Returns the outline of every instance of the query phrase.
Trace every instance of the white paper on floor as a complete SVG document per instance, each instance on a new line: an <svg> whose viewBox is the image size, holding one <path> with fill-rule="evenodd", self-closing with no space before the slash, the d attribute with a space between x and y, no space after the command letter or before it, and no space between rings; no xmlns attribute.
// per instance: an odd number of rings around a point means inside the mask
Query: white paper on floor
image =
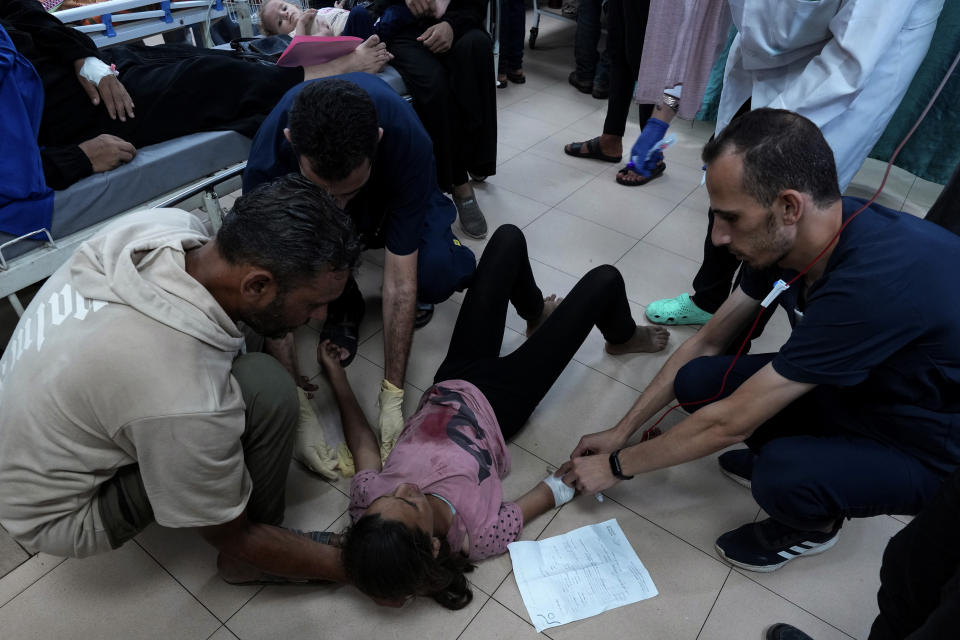
<svg viewBox="0 0 960 640"><path fill-rule="evenodd" d="M508 546L518 587L531 620L537 631L575 621L658 595L655 585L615 519L601 523L582 527L562 535L536 541L513 542Z"/></svg>

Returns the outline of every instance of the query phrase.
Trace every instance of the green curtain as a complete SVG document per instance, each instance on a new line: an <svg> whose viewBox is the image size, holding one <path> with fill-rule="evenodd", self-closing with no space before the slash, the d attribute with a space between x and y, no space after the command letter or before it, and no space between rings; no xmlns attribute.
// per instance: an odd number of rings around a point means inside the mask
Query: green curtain
<svg viewBox="0 0 960 640"><path fill-rule="evenodd" d="M915 175L930 181L945 184L960 161L960 98L960 70L955 70L940 96L923 122L897 158L895 164ZM904 98L869 157L888 162L897 146L915 122L960 49L960 1L946 0L929 50ZM696 118L700 120L716 120L727 55L736 30L732 26L726 47L712 69L704 99Z"/></svg>

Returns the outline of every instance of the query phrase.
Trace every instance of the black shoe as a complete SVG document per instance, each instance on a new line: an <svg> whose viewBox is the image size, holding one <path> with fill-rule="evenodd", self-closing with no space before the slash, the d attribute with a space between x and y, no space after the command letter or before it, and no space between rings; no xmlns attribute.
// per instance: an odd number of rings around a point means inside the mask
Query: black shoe
<svg viewBox="0 0 960 640"><path fill-rule="evenodd" d="M596 99L604 100L608 99L609 95L609 85L597 85L595 84L592 89L591 95Z"/></svg>
<svg viewBox="0 0 960 640"><path fill-rule="evenodd" d="M422 303L418 302L416 305L415 321L414 325L415 329L419 329L427 325L431 321L434 314L435 305L427 303Z"/></svg>
<svg viewBox="0 0 960 640"><path fill-rule="evenodd" d="M783 623L778 623L766 629L765 636L765 640L813 640L813 638L805 633L796 628L791 625Z"/></svg>
<svg viewBox="0 0 960 640"><path fill-rule="evenodd" d="M593 80L581 80L578 76L576 71L571 71L568 77L568 82L579 91L583 93L591 93L593 90Z"/></svg>
<svg viewBox="0 0 960 640"><path fill-rule="evenodd" d="M747 524L721 535L714 544L720 557L736 567L758 572L772 572L796 557L821 553L831 548L838 540L839 526L831 533L812 531L803 531L791 528L771 518L759 522Z"/></svg>
<svg viewBox="0 0 960 640"><path fill-rule="evenodd" d="M722 473L732 480L745 487L751 488L752 484L752 476L754 460L756 456L750 449L737 449L739 450L729 451L722 454L718 457L718 462Z"/></svg>

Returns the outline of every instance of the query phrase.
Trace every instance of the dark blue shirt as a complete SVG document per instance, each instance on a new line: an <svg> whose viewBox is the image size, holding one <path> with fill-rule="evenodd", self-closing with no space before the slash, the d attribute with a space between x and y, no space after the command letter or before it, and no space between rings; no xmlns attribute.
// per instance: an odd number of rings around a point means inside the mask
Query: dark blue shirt
<svg viewBox="0 0 960 640"><path fill-rule="evenodd" d="M421 230L432 198L438 190L432 142L412 107L382 80L368 73L350 73L338 77L355 83L368 93L373 101L383 135L378 145L370 180L348 204L347 209L368 246L384 246L395 255L408 255L419 249ZM296 96L306 83L302 83L289 90L261 125L254 139L247 166L243 175L243 188L245 192L262 183L279 176L299 172L298 161L283 133L287 125L288 113Z"/></svg>
<svg viewBox="0 0 960 640"><path fill-rule="evenodd" d="M830 407L841 425L895 445L946 471L960 462L960 293L956 284L960 268L960 238L937 225L874 204L848 224L829 259L824 275L804 292L801 278L776 301L787 311L794 331L771 363L777 372L792 381L830 386ZM796 273L777 269L757 272L746 267L740 286L753 299L763 300L778 277L788 281ZM863 204L863 200L843 198L844 221Z"/></svg>

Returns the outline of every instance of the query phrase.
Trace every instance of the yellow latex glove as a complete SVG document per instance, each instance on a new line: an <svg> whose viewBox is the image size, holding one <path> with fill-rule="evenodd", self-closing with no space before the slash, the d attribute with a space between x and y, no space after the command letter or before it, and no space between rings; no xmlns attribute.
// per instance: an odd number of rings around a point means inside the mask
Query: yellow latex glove
<svg viewBox="0 0 960 640"><path fill-rule="evenodd" d="M349 478L355 475L355 464L351 453L346 443L342 442L339 446L336 452L337 460L337 464L344 478Z"/></svg>
<svg viewBox="0 0 960 640"><path fill-rule="evenodd" d="M381 384L381 388L378 399L380 410L378 421L381 443L380 449L381 459L384 462L395 445L403 429L404 421L402 412L403 390L396 387L384 378Z"/></svg>
<svg viewBox="0 0 960 640"><path fill-rule="evenodd" d="M306 465L310 469L329 480L336 480L338 476L336 470L338 462L336 453L325 441L324 430L303 388L298 388L298 393L300 405L300 417L294 445L294 458Z"/></svg>

